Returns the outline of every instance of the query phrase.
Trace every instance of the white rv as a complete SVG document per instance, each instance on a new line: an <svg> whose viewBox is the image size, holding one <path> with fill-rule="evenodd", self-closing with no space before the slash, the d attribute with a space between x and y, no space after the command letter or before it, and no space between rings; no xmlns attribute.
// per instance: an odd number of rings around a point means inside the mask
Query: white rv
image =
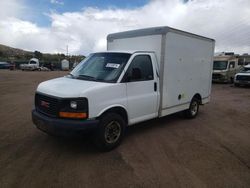
<svg viewBox="0 0 250 188"><path fill-rule="evenodd" d="M212 39L193 34L168 27L157 27L111 34L107 36L107 51L92 54L81 62L68 76L47 81L40 83L36 90L35 99L35 108L32 112L33 123L41 130L51 134L68 133L72 131L83 131L92 130L94 133L94 139L97 146L102 149L106 150L110 150L117 146L121 141L126 127L147 120L161 117L178 112L183 111L187 117L194 118L198 114L199 106L208 103L210 99L212 74L213 58L215 41Z"/></svg>
<svg viewBox="0 0 250 188"><path fill-rule="evenodd" d="M242 67L242 65L240 65L238 60L239 60L238 56L233 53L223 53L219 55L214 57L213 68L213 73L212 80L213 82L228 83L233 83L235 74L239 72Z"/></svg>

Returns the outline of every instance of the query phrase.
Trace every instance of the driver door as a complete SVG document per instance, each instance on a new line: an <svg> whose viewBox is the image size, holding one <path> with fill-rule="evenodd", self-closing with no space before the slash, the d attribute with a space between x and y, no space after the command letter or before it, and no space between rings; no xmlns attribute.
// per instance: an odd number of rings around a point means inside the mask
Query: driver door
<svg viewBox="0 0 250 188"><path fill-rule="evenodd" d="M151 56L144 54L139 54L134 57L129 66L125 74L122 82L126 83L127 100L128 110L129 120L130 120L129 124L132 124L149 119L151 119L157 116L157 112L158 88L158 77L157 77L154 65L152 63Z"/></svg>

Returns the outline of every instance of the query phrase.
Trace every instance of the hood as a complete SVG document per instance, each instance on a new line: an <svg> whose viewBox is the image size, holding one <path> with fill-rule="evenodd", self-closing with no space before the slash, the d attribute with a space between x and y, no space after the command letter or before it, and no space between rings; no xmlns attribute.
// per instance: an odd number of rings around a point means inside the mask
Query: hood
<svg viewBox="0 0 250 188"><path fill-rule="evenodd" d="M43 82L38 85L37 92L43 93L49 95L58 97L67 98L82 97L86 97L86 93L91 90L103 87L106 87L113 84L111 83L105 83L92 81L88 81L75 79L65 77L61 77Z"/></svg>
<svg viewBox="0 0 250 188"><path fill-rule="evenodd" d="M240 72L242 73L237 73L235 76L239 75L250 76L250 72Z"/></svg>

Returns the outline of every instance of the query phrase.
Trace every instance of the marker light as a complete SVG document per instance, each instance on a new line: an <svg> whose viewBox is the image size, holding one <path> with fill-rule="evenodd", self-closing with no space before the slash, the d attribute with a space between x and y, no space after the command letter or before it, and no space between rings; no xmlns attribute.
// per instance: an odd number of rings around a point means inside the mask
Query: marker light
<svg viewBox="0 0 250 188"><path fill-rule="evenodd" d="M79 112L81 113L77 112L79 113L73 112L60 112L59 115L60 117L67 118L81 118L82 119L87 118L87 113L85 113Z"/></svg>

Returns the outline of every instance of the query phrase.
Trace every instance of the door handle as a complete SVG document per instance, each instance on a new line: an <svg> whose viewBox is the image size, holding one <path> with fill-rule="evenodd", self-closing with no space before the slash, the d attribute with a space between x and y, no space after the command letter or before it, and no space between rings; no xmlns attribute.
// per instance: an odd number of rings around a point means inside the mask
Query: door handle
<svg viewBox="0 0 250 188"><path fill-rule="evenodd" d="M158 83L154 82L154 91L157 91L157 84Z"/></svg>

